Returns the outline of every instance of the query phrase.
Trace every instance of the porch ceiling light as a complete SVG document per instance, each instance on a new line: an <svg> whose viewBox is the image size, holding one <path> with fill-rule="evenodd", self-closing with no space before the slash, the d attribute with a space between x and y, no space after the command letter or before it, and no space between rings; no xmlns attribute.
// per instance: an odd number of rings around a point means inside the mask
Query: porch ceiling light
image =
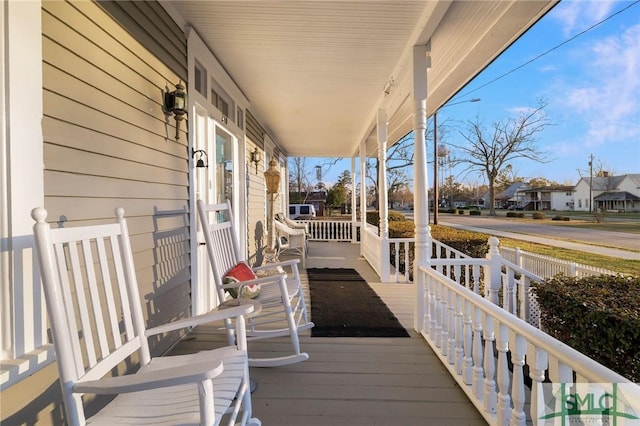
<svg viewBox="0 0 640 426"><path fill-rule="evenodd" d="M175 85L176 90L170 92L168 91L164 93L164 103L163 105L165 113L173 115L176 121L176 132L175 139L179 140L180 136L179 134L180 124L187 112L186 106L187 102L185 88L181 81Z"/></svg>
<svg viewBox="0 0 640 426"><path fill-rule="evenodd" d="M277 164L276 160L272 158L269 163L269 168L264 173L266 184L268 194L277 194L279 189L280 175L279 171L276 166Z"/></svg>
<svg viewBox="0 0 640 426"><path fill-rule="evenodd" d="M207 153L203 150L194 150L192 147L192 159L193 157L194 159L197 154L199 156L197 161L196 162L196 168L204 168L208 167L208 158Z"/></svg>
<svg viewBox="0 0 640 426"><path fill-rule="evenodd" d="M260 162L262 159L262 154L258 149L257 147L251 152L250 157L250 161L254 163L255 165L255 172L257 175L258 170L258 166Z"/></svg>

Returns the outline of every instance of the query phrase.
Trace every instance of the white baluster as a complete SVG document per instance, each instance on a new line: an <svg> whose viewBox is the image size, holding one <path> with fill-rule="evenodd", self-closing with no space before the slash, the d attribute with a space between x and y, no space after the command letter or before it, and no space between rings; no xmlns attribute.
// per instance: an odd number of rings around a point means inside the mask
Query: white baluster
<svg viewBox="0 0 640 426"><path fill-rule="evenodd" d="M525 397L525 388L523 367L525 363L525 355L527 342L523 336L516 334L511 340L513 371L512 393L513 407L511 417L511 425L520 426L525 426L526 420L526 415L524 411Z"/></svg>
<svg viewBox="0 0 640 426"><path fill-rule="evenodd" d="M463 359L463 372L464 382L467 386L472 384L473 363L472 352L472 343L473 335L471 313L471 302L465 299L464 304L463 331L464 358Z"/></svg>
<svg viewBox="0 0 640 426"><path fill-rule="evenodd" d="M491 414L496 414L497 396L496 392L495 371L494 344L495 337L494 332L494 322L492 317L487 314L484 317L484 328L483 333L485 353L484 354L484 372L485 374L483 399L485 411Z"/></svg>
<svg viewBox="0 0 640 426"><path fill-rule="evenodd" d="M498 354L497 381L498 391L497 425L508 425L509 423L511 410L510 381L509 369L507 355L508 351L509 331L507 325L500 323L497 329L496 341Z"/></svg>
<svg viewBox="0 0 640 426"><path fill-rule="evenodd" d="M441 354L447 356L447 337L449 334L449 323L447 320L447 288L439 282L436 284L438 287L437 295L438 299L438 324L436 327L436 338L438 342L436 346L440 348Z"/></svg>
<svg viewBox="0 0 640 426"><path fill-rule="evenodd" d="M483 366L482 334L482 311L478 308L474 307L473 336L473 379L472 384L473 394L478 401L482 401L483 392L482 387L484 375Z"/></svg>
<svg viewBox="0 0 640 426"><path fill-rule="evenodd" d="M456 295L452 290L448 290L448 323L449 321L448 330L448 360L449 364L454 364L455 360L456 327L456 306L454 302Z"/></svg>
<svg viewBox="0 0 640 426"><path fill-rule="evenodd" d="M532 380L531 391L531 402L530 413L532 419L538 419L543 412L539 412L544 406L544 396L542 390L542 383L545 378L545 373L548 363L548 356L546 352L533 346L529 349L527 357L530 370L529 375Z"/></svg>
<svg viewBox="0 0 640 426"><path fill-rule="evenodd" d="M480 265L473 265L473 292L477 294L480 294L479 288L480 270Z"/></svg>
<svg viewBox="0 0 640 426"><path fill-rule="evenodd" d="M422 332L428 335L430 326L431 316L431 309L429 292L429 288L431 284L431 279L429 275L420 270L416 273L422 275L425 287L421 295L418 295L422 302L424 311L422 327ZM416 283L418 279L416 276Z"/></svg>
<svg viewBox="0 0 640 426"><path fill-rule="evenodd" d="M436 286L437 282L435 278L431 277L429 280L429 298L430 310L429 308L430 316L430 322L429 333L430 339L434 344L438 341L436 340L437 318L438 317L437 310L437 303Z"/></svg>
<svg viewBox="0 0 640 426"><path fill-rule="evenodd" d="M513 299L514 287L514 271L507 267L506 276L506 282L504 287L503 296L503 308L509 312L513 314L515 313L514 309L514 305L512 303Z"/></svg>
<svg viewBox="0 0 640 426"><path fill-rule="evenodd" d="M464 302L462 296L456 295L455 331L455 370L458 375L462 375L463 368L464 348L463 319L463 304Z"/></svg>

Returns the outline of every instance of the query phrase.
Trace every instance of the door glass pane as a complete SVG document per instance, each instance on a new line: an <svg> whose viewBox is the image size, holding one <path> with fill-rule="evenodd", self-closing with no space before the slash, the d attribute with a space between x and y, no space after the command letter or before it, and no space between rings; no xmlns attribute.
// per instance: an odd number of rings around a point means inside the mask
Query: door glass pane
<svg viewBox="0 0 640 426"><path fill-rule="evenodd" d="M224 202L228 199L233 203L234 199L233 192L234 177L233 172L234 163L233 158L234 148L233 137L218 126L216 129L216 166L215 170L216 176L216 195L218 204Z"/></svg>

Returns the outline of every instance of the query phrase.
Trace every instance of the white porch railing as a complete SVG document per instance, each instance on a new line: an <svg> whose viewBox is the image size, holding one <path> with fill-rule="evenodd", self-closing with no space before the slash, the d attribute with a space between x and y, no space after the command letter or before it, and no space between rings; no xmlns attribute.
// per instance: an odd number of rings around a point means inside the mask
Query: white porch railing
<svg viewBox="0 0 640 426"><path fill-rule="evenodd" d="M579 277L579 278L596 275L616 275L616 272L605 269L562 260L555 258L536 254L524 251L518 248L501 247L500 251L503 258L507 259L511 262L540 277L550 278L556 275L561 274L572 277Z"/></svg>
<svg viewBox="0 0 640 426"><path fill-rule="evenodd" d="M531 422L538 423L542 383L547 379L554 383L596 383L611 386L615 383L631 383L623 377L518 318L493 303L432 268L423 266L418 269L424 284L424 292L417 297L425 316L418 322L423 326L419 331L466 394L491 425L524 425ZM634 397L630 401L635 412L640 412L640 387L633 385L631 391ZM479 272L478 266L484 266L480 259L465 259L469 268L475 268L475 275ZM487 293L497 295L498 288L492 288ZM432 262L442 264L444 260Z"/></svg>
<svg viewBox="0 0 640 426"><path fill-rule="evenodd" d="M357 228L352 221L342 220L305 220L307 221L298 220L295 222L306 224L308 229L308 239L311 241L332 241L337 242L354 241L356 236L354 232Z"/></svg>
<svg viewBox="0 0 640 426"><path fill-rule="evenodd" d="M53 347L48 341L47 331L48 329L43 290L41 284L34 252L33 236L29 236L12 238L12 247L7 240L3 240L0 252L4 257L11 249L14 253L10 269L7 258L3 258L2 265L3 269L7 266L7 274L2 281L2 305L0 309L0 319L2 326L0 334L1 339L0 358L0 391L5 389L52 363L55 358ZM13 271L13 275L9 279L9 270Z"/></svg>
<svg viewBox="0 0 640 426"><path fill-rule="evenodd" d="M490 251L485 258L476 258L466 257L432 259L428 262L431 268L453 281L500 306L507 312L514 315L535 327L539 327L539 306L530 289L532 282L542 282L543 279L502 258L498 248L498 239L494 237L489 239Z"/></svg>
<svg viewBox="0 0 640 426"><path fill-rule="evenodd" d="M390 259L389 246L388 244L383 244L383 240L378 234L378 228L370 224L366 224L365 228L361 230L361 252L368 262L380 277L383 282L389 282L390 276L390 264L388 259Z"/></svg>

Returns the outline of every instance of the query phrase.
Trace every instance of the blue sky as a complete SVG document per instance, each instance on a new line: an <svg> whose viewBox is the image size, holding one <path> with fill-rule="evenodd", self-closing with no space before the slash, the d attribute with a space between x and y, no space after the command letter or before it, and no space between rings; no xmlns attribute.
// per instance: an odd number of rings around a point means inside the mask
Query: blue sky
<svg viewBox="0 0 640 426"><path fill-rule="evenodd" d="M633 1L569 1L559 4L461 91L450 103L480 97L480 102L470 103L466 102L441 109L437 121L461 127L464 122L479 118L488 129L493 122L517 117L519 111L536 106L538 99L547 101L546 113L553 124L537 135L537 146L548 152L551 161L542 164L524 160L511 163L518 176L526 178L542 177L561 183L576 183L580 176L578 170L588 177L590 154L595 163L617 174L640 173L640 3ZM350 159L345 159L325 172L324 181L330 185L342 171L350 168ZM621 13L570 41L566 41L626 7ZM455 129L443 134L443 143L457 137ZM466 181L471 183L479 180L478 173L466 176ZM466 175L460 174L458 180L462 182ZM462 173L453 169L453 176Z"/></svg>

